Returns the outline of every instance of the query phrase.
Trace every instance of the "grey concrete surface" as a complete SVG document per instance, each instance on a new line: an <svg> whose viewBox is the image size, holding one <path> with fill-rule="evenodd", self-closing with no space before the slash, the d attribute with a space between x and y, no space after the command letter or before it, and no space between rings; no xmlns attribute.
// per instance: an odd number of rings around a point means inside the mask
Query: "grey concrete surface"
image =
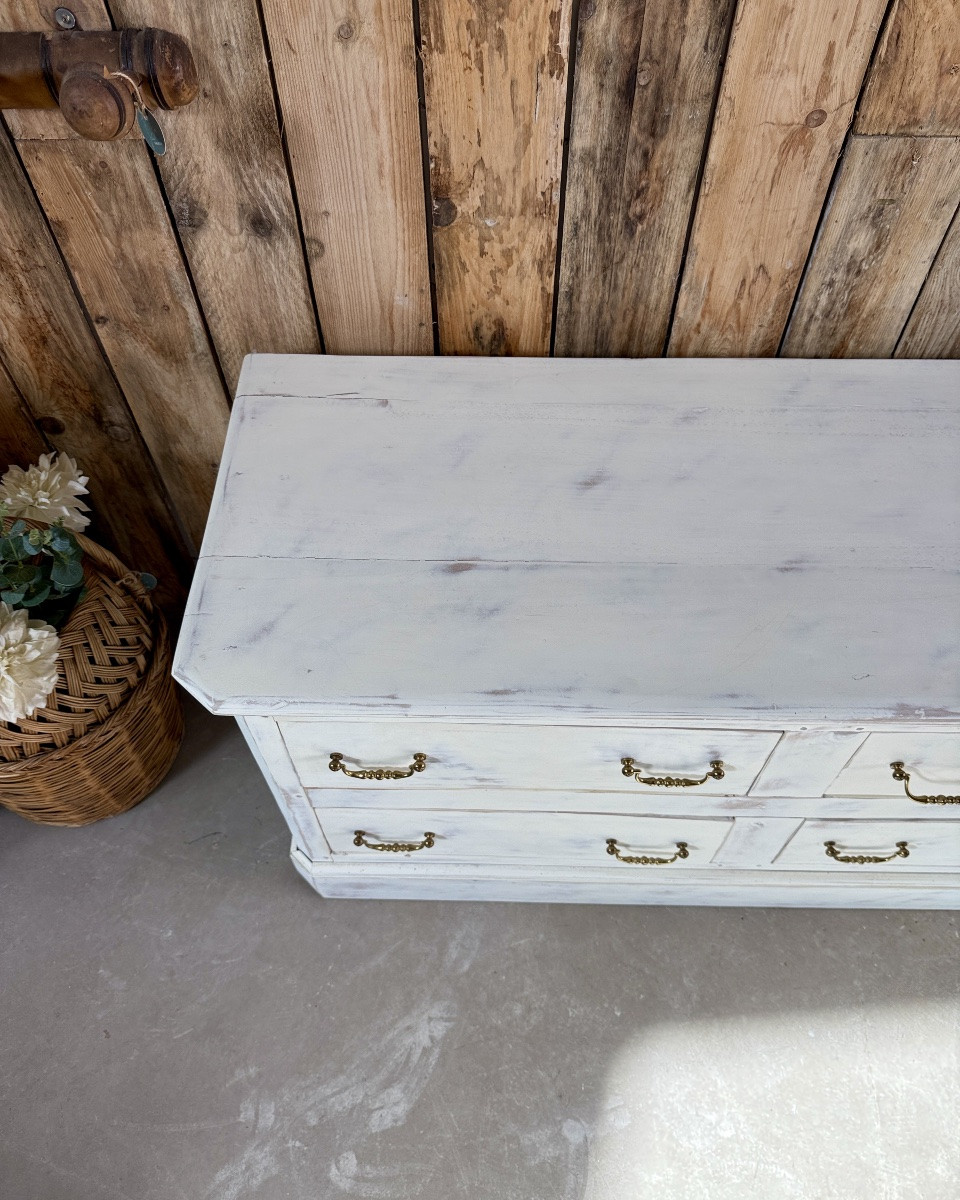
<svg viewBox="0 0 960 1200"><path fill-rule="evenodd" d="M285 826L233 724L190 705L188 744L164 786L131 813L81 830L46 829L0 811L0 1104L0 1198L14 1200L336 1200L340 1197L529 1200L781 1200L954 1200L960 1192L960 924L957 914L322 901L292 871Z"/></svg>

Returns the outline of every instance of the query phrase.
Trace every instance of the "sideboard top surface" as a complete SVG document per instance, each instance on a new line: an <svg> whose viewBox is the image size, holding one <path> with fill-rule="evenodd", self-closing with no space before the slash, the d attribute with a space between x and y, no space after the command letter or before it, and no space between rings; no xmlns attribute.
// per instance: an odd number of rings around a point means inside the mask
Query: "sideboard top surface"
<svg viewBox="0 0 960 1200"><path fill-rule="evenodd" d="M952 362L760 360L602 360L250 356L243 370L207 531L177 653L176 676L215 711L537 720L707 720L775 726L807 721L960 723L960 365Z"/></svg>

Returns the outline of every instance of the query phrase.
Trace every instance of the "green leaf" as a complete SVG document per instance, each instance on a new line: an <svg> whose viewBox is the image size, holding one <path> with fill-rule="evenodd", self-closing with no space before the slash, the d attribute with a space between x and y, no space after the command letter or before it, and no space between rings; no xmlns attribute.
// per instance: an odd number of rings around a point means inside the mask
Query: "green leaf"
<svg viewBox="0 0 960 1200"><path fill-rule="evenodd" d="M0 540L0 560L7 561L21 561L25 556L22 537L18 536L9 536ZM32 556L32 549L30 552Z"/></svg>
<svg viewBox="0 0 960 1200"><path fill-rule="evenodd" d="M22 563L8 567L5 572L7 578L14 586L24 590L37 580L41 574L38 567L27 563Z"/></svg>
<svg viewBox="0 0 960 1200"><path fill-rule="evenodd" d="M0 592L0 599L12 606L16 607L20 605L23 599L23 592L8 590Z"/></svg>
<svg viewBox="0 0 960 1200"><path fill-rule="evenodd" d="M82 565L74 560L58 558L51 568L50 577L53 583L61 590L71 589L82 583L84 576Z"/></svg>
<svg viewBox="0 0 960 1200"><path fill-rule="evenodd" d="M56 553L65 554L78 549L76 541L70 533L61 527L55 526L50 529L49 545Z"/></svg>
<svg viewBox="0 0 960 1200"><path fill-rule="evenodd" d="M43 603L51 595L51 588L48 583L41 590L23 598L22 605L26 609Z"/></svg>
<svg viewBox="0 0 960 1200"><path fill-rule="evenodd" d="M26 531L27 527L25 523L22 519L15 519L7 533L12 536L17 536L22 534Z"/></svg>

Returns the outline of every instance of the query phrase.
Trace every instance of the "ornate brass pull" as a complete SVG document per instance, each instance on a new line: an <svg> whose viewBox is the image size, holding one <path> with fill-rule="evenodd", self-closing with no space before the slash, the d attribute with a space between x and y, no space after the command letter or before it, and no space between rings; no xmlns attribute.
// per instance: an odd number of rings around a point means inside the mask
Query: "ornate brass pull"
<svg viewBox="0 0 960 1200"><path fill-rule="evenodd" d="M393 853L412 852L427 848L432 848L435 843L435 834L431 832L424 832L423 840L418 843L375 843L367 841L365 831L357 830L352 843L358 847L362 846L373 850Z"/></svg>
<svg viewBox="0 0 960 1200"><path fill-rule="evenodd" d="M724 765L722 760L712 760L710 764L711 768L701 779L691 779L680 777L665 776L661 777L651 776L642 776L639 769L634 766L634 759L630 757L625 757L621 759L622 765L622 774L627 777L632 777L639 783L650 786L665 787L692 787L701 785L711 778L716 779L724 778Z"/></svg>
<svg viewBox="0 0 960 1200"><path fill-rule="evenodd" d="M909 857L908 843L904 841L897 842L895 851L888 855L852 855L842 854L834 841L824 842L826 855L841 863L864 864L889 862L896 858L905 858Z"/></svg>
<svg viewBox="0 0 960 1200"><path fill-rule="evenodd" d="M906 795L912 800L919 803L944 805L955 804L960 804L960 795L915 795L909 790L910 774L905 771L903 761L895 761L890 764L894 780L903 782Z"/></svg>
<svg viewBox="0 0 960 1200"><path fill-rule="evenodd" d="M630 864L649 865L666 865L681 859L689 858L688 844L681 841L676 843L676 852L670 857L659 857L646 855L636 856L628 856L620 853L616 838L606 839L607 853L613 856L619 861Z"/></svg>
<svg viewBox="0 0 960 1200"><path fill-rule="evenodd" d="M409 778L416 772L424 771L426 764L426 755L418 753L413 756L414 762L407 768L398 768L377 767L358 770L350 770L342 763L343 755L339 753L331 753L330 757L329 768L332 772L341 771L350 778L380 780Z"/></svg>

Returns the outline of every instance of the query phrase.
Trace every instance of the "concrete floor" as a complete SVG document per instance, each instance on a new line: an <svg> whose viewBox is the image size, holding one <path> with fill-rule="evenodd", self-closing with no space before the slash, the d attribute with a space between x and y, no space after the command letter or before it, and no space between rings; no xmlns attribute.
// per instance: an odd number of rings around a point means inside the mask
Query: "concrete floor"
<svg viewBox="0 0 960 1200"><path fill-rule="evenodd" d="M209 717L190 703L187 747L162 789L132 812L83 830L40 828L0 810L0 1197L7 1200L323 1200L343 1197L505 1200L660 1200L955 1200L960 1191L960 921L957 914L683 909L322 901L292 871L285 826L232 722Z"/></svg>

